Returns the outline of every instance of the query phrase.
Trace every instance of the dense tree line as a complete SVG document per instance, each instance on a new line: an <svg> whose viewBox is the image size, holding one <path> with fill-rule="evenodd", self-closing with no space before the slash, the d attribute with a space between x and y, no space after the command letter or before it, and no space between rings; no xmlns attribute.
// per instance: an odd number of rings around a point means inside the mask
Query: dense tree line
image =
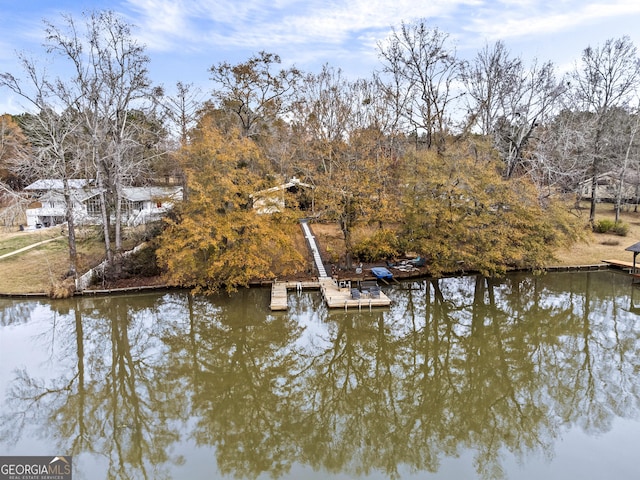
<svg viewBox="0 0 640 480"><path fill-rule="evenodd" d="M47 78L33 59L22 57L26 79L7 73L0 75L0 84L29 100L34 111L19 118L19 131L3 116L3 134L0 163L4 192L25 179L25 163L31 175L69 179L83 176L96 179L101 189L106 258L117 264L122 247L121 215L123 186L154 180L163 171L182 177L185 197L161 238L160 261L177 284L196 284L206 291L246 284L251 276L267 277L279 274L278 265L295 268L297 260L271 262L257 257L294 251L287 228L301 215L339 224L345 242L344 263L377 256L365 246L377 241L379 258L414 250L426 256L434 275L462 266L491 275L511 266L543 267L557 246L575 240L580 226L567 213L567 199L580 198L586 185L591 200L590 223L594 220L600 174L613 171L618 178L617 213L623 202L623 186L639 176L637 132L640 65L636 48L627 36L585 48L571 73L560 75L552 63L535 60L529 64L511 54L503 41L485 45L471 60L460 59L448 35L423 19L400 25L378 47L382 64L369 78L350 79L328 63L318 73L305 73L294 67L284 68L279 55L263 51L234 66L224 61L209 67L213 87L209 99L188 83L178 83L177 93L170 97L152 83L147 71L149 59L133 38L130 25L111 12L88 13L82 26L66 15L60 25L46 21L46 50L57 53L68 68L63 77ZM296 176L314 187L312 211L263 216L251 209L252 194ZM3 145L29 146L27 154ZM71 224L69 228L72 272L74 268ZM366 225L368 238L359 232Z"/></svg>

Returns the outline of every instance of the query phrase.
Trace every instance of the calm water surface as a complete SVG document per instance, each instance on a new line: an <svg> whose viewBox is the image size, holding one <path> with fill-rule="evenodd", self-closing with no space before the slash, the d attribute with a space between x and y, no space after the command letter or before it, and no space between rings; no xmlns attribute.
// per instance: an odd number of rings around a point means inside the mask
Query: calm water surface
<svg viewBox="0 0 640 480"><path fill-rule="evenodd" d="M518 274L499 281L473 277L418 281L385 288L393 307L376 311L327 311L318 292L291 293L289 313L269 312L269 289L249 289L229 297L197 298L185 292L58 301L0 300L0 455L74 455L74 479L218 479L222 478L299 479L498 479L639 479L640 411L640 287L632 287L628 276L610 271L532 275Z"/></svg>

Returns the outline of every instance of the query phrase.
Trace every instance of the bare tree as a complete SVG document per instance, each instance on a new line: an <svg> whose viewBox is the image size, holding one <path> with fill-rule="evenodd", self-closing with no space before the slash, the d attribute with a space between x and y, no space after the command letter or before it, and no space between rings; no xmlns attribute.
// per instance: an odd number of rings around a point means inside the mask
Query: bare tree
<svg viewBox="0 0 640 480"><path fill-rule="evenodd" d="M70 264L68 275L75 279L77 275L76 213L74 207L77 199L73 197L71 180L81 177L85 177L86 172L83 162L84 139L80 134L82 127L82 119L77 117L73 111L66 110L60 113L51 108L44 108L36 115L29 115L25 122L25 129L35 147L37 153L31 161L20 166L22 170L35 170L44 178L60 179L62 183L62 194L64 199Z"/></svg>
<svg viewBox="0 0 640 480"><path fill-rule="evenodd" d="M449 126L449 110L451 103L461 92L454 91L455 82L459 79L461 64L457 58L454 48L449 45L449 36L436 28L429 28L424 19L412 24L402 23L399 30L394 29L387 42L379 44L379 50L384 63L383 73L391 77L390 84L394 87L397 97L396 104L409 127L418 134L425 133L427 149L435 146L439 148L443 145L444 135Z"/></svg>
<svg viewBox="0 0 640 480"><path fill-rule="evenodd" d="M111 11L85 13L85 23L81 31L71 16L63 16L62 26L46 21L47 51L58 55L66 65L71 67L71 72L67 78L58 78L54 84L54 91L65 108L74 108L84 119L84 127L88 143L91 147L91 160L95 169L100 198L107 260L113 265L114 257L110 237L110 226L113 215L115 254L122 251L122 238L121 227L122 219L123 189L140 170L145 159L139 156L139 136L136 130L141 126L132 121L132 112L150 110L155 104L150 100L153 93L147 71L148 58L144 52L144 48L132 38L132 27Z"/></svg>
<svg viewBox="0 0 640 480"><path fill-rule="evenodd" d="M482 135L488 135L493 134L498 118L511 113L504 111L504 98L510 95L510 91L518 84L523 70L522 61L518 58L511 58L508 50L502 41L498 41L490 47L487 43L476 55L472 61L463 63L461 73L461 77L466 89L466 101L468 112L468 118L467 122L470 129L477 127Z"/></svg>
<svg viewBox="0 0 640 480"><path fill-rule="evenodd" d="M640 126L640 115L637 109L634 115L635 119L630 126L629 130L628 139L624 155L622 160L622 164L619 169L619 176L615 201L615 222L617 223L619 219L625 183L629 165L632 161L632 154L637 152L637 146L635 139L637 133Z"/></svg>
<svg viewBox="0 0 640 480"><path fill-rule="evenodd" d="M50 83L37 67L36 62L22 55L21 60L23 68L29 79L28 84L34 89L30 92L23 87L23 82L9 73L0 74L0 85L8 88L30 103L37 113L26 115L23 124L34 151L34 155L21 158L13 165L13 170L24 177L36 175L43 178L59 178L63 183L63 194L66 204L66 216L70 265L69 276L77 277L77 254L74 212L70 189L69 180L75 178L79 170L77 143L76 142L80 127L80 120L69 110L58 113L53 102L57 99L54 84Z"/></svg>
<svg viewBox="0 0 640 480"><path fill-rule="evenodd" d="M12 118L9 114L0 115L0 181L7 187L14 191L19 190L33 180L33 171L25 176L20 176L16 174L15 167L24 163L31 157L32 153L31 147L18 122Z"/></svg>
<svg viewBox="0 0 640 480"><path fill-rule="evenodd" d="M194 127L197 119L199 110L203 107L203 95L201 89L197 87L192 83L176 82L176 94L173 96L166 96L163 103L166 113L176 130L180 142L180 146L185 146L188 141L189 130Z"/></svg>
<svg viewBox="0 0 640 480"><path fill-rule="evenodd" d="M85 171L94 173L99 191L106 256L109 263L114 264L114 251L111 240L111 221L114 220L114 241L116 254L122 251L121 223L122 219L123 189L141 172L148 157L140 155L141 123L132 121L138 113L152 110L155 105L151 100L152 91L146 67L149 61L142 47L132 37L131 26L111 11L85 13L83 25L78 26L72 16L63 14L61 25L45 20L46 52L55 54L54 60L61 60L60 75L55 78L47 77L34 60L21 56L22 63L31 88L27 92L22 81L10 74L2 75L2 84L30 101L39 111L50 110L82 120L82 134L88 150L85 160L89 166Z"/></svg>
<svg viewBox="0 0 640 480"><path fill-rule="evenodd" d="M213 94L218 103L218 107L234 113L241 125L244 135L253 137L263 132L280 115L286 113L289 109L295 86L302 75L296 67L274 71L281 62L281 58L277 55L263 51L244 62L233 66L225 61L210 67L211 78L215 85Z"/></svg>
<svg viewBox="0 0 640 480"><path fill-rule="evenodd" d="M180 155L181 149L187 146L189 139L189 132L196 124L200 112L203 107L203 95L201 90L190 83L176 82L176 95L163 97L162 105L165 113L169 120L175 135L177 134L178 141L178 145L169 153L169 157L172 161L174 168L176 168L182 185L182 200L187 202L189 193L188 192L187 177L185 171L185 162Z"/></svg>
<svg viewBox="0 0 640 480"><path fill-rule="evenodd" d="M540 194L548 197L558 192L571 193L576 193L576 199L579 200L581 183L588 177L588 169L583 160L585 154L588 150L590 141L590 130L584 126L590 123L589 114L582 112L577 112L567 109L563 109L541 127L538 132L543 141L537 142L533 151L535 159L528 173L538 186Z"/></svg>
<svg viewBox="0 0 640 480"><path fill-rule="evenodd" d="M526 69L521 65L516 67L500 97L500 109L502 113L494 126L495 142L505 164L504 177L510 178L517 173L521 174L534 169L536 165L531 165L534 159L531 153L535 147L531 142L536 139L536 130L552 118L563 90L563 84L555 77L555 66L550 62L546 62L540 65L535 60L530 68Z"/></svg>
<svg viewBox="0 0 640 480"><path fill-rule="evenodd" d="M536 59L530 67L526 67L520 59L511 57L503 42L499 41L492 46L486 45L476 56L474 60L463 65L462 76L467 92L466 99L468 114L466 129L470 130L475 127L484 135L493 135L505 166L503 174L506 178L512 177L516 172L525 173L535 169L533 151L536 146L532 144L537 128L547 122L554 111L563 90L561 82L556 80L553 63L547 62L539 65Z"/></svg>
<svg viewBox="0 0 640 480"><path fill-rule="evenodd" d="M343 141L347 138L352 115L352 102L349 96L350 82L343 74L342 70L331 67L326 63L319 74L308 74L300 90L304 99L305 111L299 112L305 119L313 137L327 142L338 141Z"/></svg>
<svg viewBox="0 0 640 480"><path fill-rule="evenodd" d="M29 171L26 175L22 175L17 171L18 167L28 161L32 155L31 147L18 123L8 114L0 115L0 217L5 225L14 226L24 218L24 211L26 204L23 197L19 192L25 185L33 179L33 171Z"/></svg>
<svg viewBox="0 0 640 480"><path fill-rule="evenodd" d="M365 220L387 220L398 216L389 212L395 203L388 199L388 189L398 187L397 177L399 169L392 169L392 162L399 157L393 135L396 131L395 117L387 107L388 103L378 79L362 79L350 80L344 77L341 70L324 65L320 73L306 75L299 86L290 122L296 147L297 166L307 174L307 179L317 187L319 209L325 217L336 221L340 226L346 247L345 262L349 267L353 250L353 231L357 223Z"/></svg>
<svg viewBox="0 0 640 480"><path fill-rule="evenodd" d="M590 222L594 223L597 200L597 184L599 175L608 168L608 147L605 133L616 108L629 108L630 102L634 97L640 77L640 63L635 46L628 36L617 39L609 39L600 47L588 47L583 51L581 61L570 75L571 96L570 101L575 109L591 113L593 117L593 132L587 159L591 183Z"/></svg>

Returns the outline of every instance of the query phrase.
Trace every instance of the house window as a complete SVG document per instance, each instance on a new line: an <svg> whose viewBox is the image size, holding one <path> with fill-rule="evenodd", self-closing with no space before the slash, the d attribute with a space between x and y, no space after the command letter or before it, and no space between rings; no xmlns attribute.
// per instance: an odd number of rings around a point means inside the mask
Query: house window
<svg viewBox="0 0 640 480"><path fill-rule="evenodd" d="M99 216L101 212L99 197L95 197L91 198L86 201L87 213L92 216Z"/></svg>
<svg viewBox="0 0 640 480"><path fill-rule="evenodd" d="M127 214L131 214L132 212L141 211L143 208L143 203L142 201L138 201L124 200L122 204L122 208L124 213Z"/></svg>

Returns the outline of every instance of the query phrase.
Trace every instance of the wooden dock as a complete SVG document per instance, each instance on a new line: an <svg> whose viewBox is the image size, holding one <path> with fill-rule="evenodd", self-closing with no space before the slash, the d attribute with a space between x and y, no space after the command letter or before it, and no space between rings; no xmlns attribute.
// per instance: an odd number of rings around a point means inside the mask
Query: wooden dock
<svg viewBox="0 0 640 480"><path fill-rule="evenodd" d="M321 290L323 297L329 308L343 308L346 310L356 308L360 310L363 308L384 307L391 305L390 299L381 291L377 297L363 295L357 299L352 298L350 286L346 285L341 286L332 279L328 278L324 278L319 281Z"/></svg>
<svg viewBox="0 0 640 480"><path fill-rule="evenodd" d="M640 283L640 264L636 263L635 266L632 262L617 260L613 260L602 260L602 262L606 263L612 266L625 270L629 273L632 278L632 284L636 284Z"/></svg>
<svg viewBox="0 0 640 480"><path fill-rule="evenodd" d="M280 282L274 281L272 285L271 296L270 309L273 311L280 311L287 310L288 306L287 297L287 282Z"/></svg>
<svg viewBox="0 0 640 480"><path fill-rule="evenodd" d="M610 259L608 260L602 260L602 262L606 263L613 266L624 269L633 269L635 265L631 262L618 260ZM636 268L640 267L640 264L636 264Z"/></svg>
<svg viewBox="0 0 640 480"><path fill-rule="evenodd" d="M383 292L379 292L379 295L375 297L364 294L358 299L352 298L350 285L346 284L341 285L332 279L325 277L316 281L294 282L296 281L281 282L275 281L272 285L270 310L275 311L284 311L288 310L287 293L290 289L300 291L310 289L320 290L326 303L329 308L343 308L346 310L356 308L360 310L364 308L372 309L374 307L385 307L390 305L391 301Z"/></svg>
<svg viewBox="0 0 640 480"><path fill-rule="evenodd" d="M270 309L273 311L283 311L288 309L287 294L288 290L293 290L300 291L309 289L313 289L317 290L320 289L320 283L317 281L274 281L272 284Z"/></svg>
<svg viewBox="0 0 640 480"><path fill-rule="evenodd" d="M337 281L327 276L315 239L311 232L306 220L302 220L301 225L315 262L319 277L316 281L289 281L283 282L273 281L272 286L270 307L272 311L286 311L288 307L288 290L294 290L301 291L307 289L320 289L328 308L359 308L357 309L389 306L391 302L387 296L380 291L376 281L370 288L360 284L363 288L355 293L358 298L354 298L350 281Z"/></svg>

